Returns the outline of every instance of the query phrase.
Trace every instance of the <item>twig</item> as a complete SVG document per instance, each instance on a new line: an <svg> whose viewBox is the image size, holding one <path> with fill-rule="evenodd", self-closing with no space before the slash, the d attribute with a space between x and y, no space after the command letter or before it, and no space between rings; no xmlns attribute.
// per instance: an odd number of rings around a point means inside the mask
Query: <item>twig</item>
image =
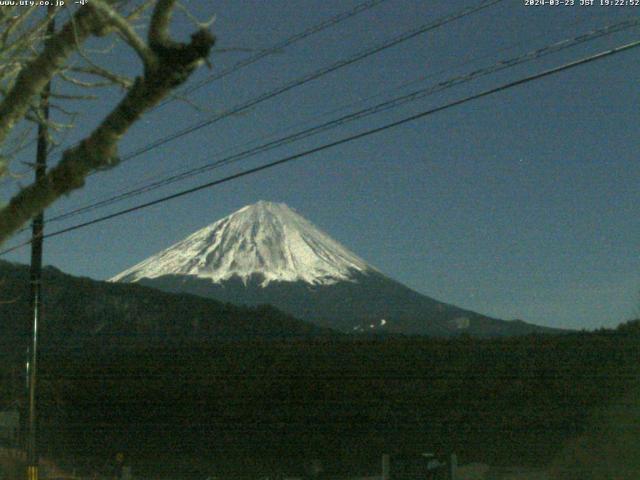
<svg viewBox="0 0 640 480"><path fill-rule="evenodd" d="M124 40L136 51L146 66L151 66L156 59L152 51L135 31L127 20L102 0L92 0L91 5L107 18L107 22L115 27Z"/></svg>

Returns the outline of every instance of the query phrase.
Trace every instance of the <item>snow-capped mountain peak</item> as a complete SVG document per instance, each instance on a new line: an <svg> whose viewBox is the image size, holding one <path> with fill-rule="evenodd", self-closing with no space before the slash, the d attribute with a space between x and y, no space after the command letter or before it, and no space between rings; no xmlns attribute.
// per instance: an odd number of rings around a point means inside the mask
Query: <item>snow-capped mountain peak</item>
<svg viewBox="0 0 640 480"><path fill-rule="evenodd" d="M262 287L274 281L292 282L301 281L314 285L325 285L344 280L350 280L354 273L376 270L283 203L260 202L247 206L224 218L194 233L183 240L113 277L110 281L134 282L144 278L155 278L167 275L185 275L208 279L217 284L237 276L245 282L254 275L260 277Z"/></svg>

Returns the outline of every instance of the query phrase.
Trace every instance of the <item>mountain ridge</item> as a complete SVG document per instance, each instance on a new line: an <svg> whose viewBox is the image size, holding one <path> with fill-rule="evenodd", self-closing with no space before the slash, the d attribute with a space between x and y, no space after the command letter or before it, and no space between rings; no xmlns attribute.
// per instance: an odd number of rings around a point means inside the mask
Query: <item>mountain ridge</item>
<svg viewBox="0 0 640 480"><path fill-rule="evenodd" d="M53 267L44 267L42 284L43 314L39 328L42 348L59 350L79 348L111 349L122 347L141 347L206 344L211 341L300 338L334 336L338 334L294 318L269 306L241 307L190 294L165 292L139 284L112 283L69 275ZM31 317L29 303L29 266L0 261L0 335L0 353L22 354L28 343L30 333L26 319Z"/></svg>
<svg viewBox="0 0 640 480"><path fill-rule="evenodd" d="M369 274L354 278L351 282L339 282L329 285L310 286L301 282L273 282L263 288L258 280L243 282L238 279L232 279L221 284L214 284L207 280L184 276L165 276L152 279L142 279L139 283L152 288L175 293L185 292L237 305L252 306L270 304L296 318L300 318L319 326L347 333L418 335L446 337L464 334L480 337L515 336L536 333L562 333L562 330L530 324L520 320L507 321L494 318L436 300L421 294L381 274Z"/></svg>
<svg viewBox="0 0 640 480"><path fill-rule="evenodd" d="M136 281L142 278L156 278L163 275L174 274L190 275L211 280L216 284L236 276L245 280L255 274L263 275L263 287L274 281L303 281L310 284L328 284L349 279L354 271L376 271L370 265L284 204L261 201L253 205L249 205L195 232L182 240L113 277L109 281Z"/></svg>
<svg viewBox="0 0 640 480"><path fill-rule="evenodd" d="M465 333L478 336L498 336L561 331L525 323L500 320L443 302L417 292L386 276L323 232L286 205L262 201L245 207L190 235L183 240L113 277L111 281L134 282L174 293L184 292L241 305L270 304L293 316L320 326L350 333L359 332L418 335L450 336Z"/></svg>

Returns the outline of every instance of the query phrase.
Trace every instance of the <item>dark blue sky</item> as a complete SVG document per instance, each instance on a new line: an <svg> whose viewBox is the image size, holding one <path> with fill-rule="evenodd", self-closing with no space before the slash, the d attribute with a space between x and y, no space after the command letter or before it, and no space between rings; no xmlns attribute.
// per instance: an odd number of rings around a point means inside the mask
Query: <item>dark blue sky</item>
<svg viewBox="0 0 640 480"><path fill-rule="evenodd" d="M383 272L422 293L453 304L506 319L518 318L545 325L578 328L611 326L640 315L639 194L640 53L637 49L512 89L307 158L47 241L44 261L72 274L104 280L215 220L259 199L285 202ZM330 74L90 178L84 190L62 200L46 213L49 217L182 170L192 168L264 141L444 80L640 14L640 7L524 6L523 0L506 0L483 11L454 22ZM149 114L122 142L121 153L128 152L401 33L480 1L387 0L378 6L207 86L189 97L202 111L176 101ZM47 225L51 231L245 169L459 99L482 90L640 38L637 27L436 94L407 105L85 215ZM215 14L218 49L252 49L213 54L214 72L362 2L342 0L191 1L192 14L202 18ZM84 111L79 128L69 142L95 125L111 103L106 100L77 108ZM135 59L117 50L100 61L132 76L140 69ZM28 248L4 257L26 263ZM190 26L178 16L175 33L185 35ZM194 80L204 78L212 72L203 69Z"/></svg>

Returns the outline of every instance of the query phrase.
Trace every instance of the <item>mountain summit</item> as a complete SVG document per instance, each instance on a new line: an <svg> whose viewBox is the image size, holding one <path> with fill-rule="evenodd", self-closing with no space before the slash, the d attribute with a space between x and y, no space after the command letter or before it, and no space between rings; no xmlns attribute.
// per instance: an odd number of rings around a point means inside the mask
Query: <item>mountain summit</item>
<svg viewBox="0 0 640 480"><path fill-rule="evenodd" d="M188 293L242 305L270 304L299 319L345 332L375 332L446 336L464 333L480 336L513 335L552 330L518 321L511 322L495 319L427 297L384 275L284 204L262 201L246 207L194 233L178 243L113 277L110 281L133 282L175 293Z"/></svg>
<svg viewBox="0 0 640 480"><path fill-rule="evenodd" d="M273 281L295 282L300 281L313 285L327 285L351 279L354 273L376 270L283 203L260 202L247 206L224 218L198 231L181 241L112 278L111 281L135 282L143 278L156 278L166 275L189 275L219 283L237 277L246 284L248 280L258 277L263 288Z"/></svg>

